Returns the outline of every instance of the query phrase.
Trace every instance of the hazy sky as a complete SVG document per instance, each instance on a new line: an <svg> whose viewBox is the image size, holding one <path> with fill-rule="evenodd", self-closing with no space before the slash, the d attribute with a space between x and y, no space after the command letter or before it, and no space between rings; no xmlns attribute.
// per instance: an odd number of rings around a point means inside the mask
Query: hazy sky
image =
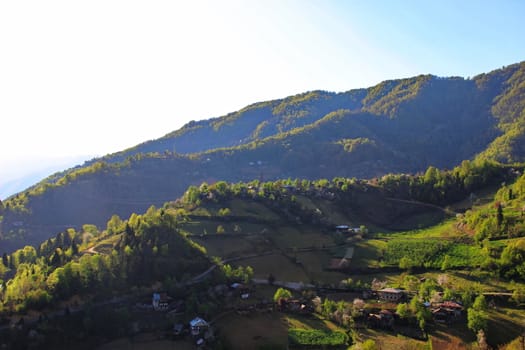
<svg viewBox="0 0 525 350"><path fill-rule="evenodd" d="M47 0L27 1L0 1L0 189L4 181L21 176L64 158L78 160L78 156L105 155L166 134L189 121L220 116L254 102L282 97L314 89L341 91L374 85L383 80L430 73L442 76L458 75L468 77L525 59L525 1L410 0L314 1L305 0L217 1Z"/></svg>

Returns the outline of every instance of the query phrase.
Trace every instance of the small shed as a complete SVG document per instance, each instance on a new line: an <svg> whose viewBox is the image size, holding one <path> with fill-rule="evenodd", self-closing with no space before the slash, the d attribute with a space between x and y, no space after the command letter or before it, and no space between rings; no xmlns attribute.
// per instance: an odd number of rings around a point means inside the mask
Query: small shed
<svg viewBox="0 0 525 350"><path fill-rule="evenodd" d="M209 323L203 319L199 317L197 317L190 321L190 326L192 334L193 335L198 335L208 330L209 328Z"/></svg>
<svg viewBox="0 0 525 350"><path fill-rule="evenodd" d="M154 292L152 296L152 303L154 310L159 311L163 311L168 309L169 307L169 298L166 292Z"/></svg>

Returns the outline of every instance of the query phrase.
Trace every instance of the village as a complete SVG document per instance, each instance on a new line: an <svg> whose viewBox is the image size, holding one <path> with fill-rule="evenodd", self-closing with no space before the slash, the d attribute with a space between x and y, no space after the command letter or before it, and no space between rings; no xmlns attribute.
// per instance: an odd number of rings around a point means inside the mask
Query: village
<svg viewBox="0 0 525 350"><path fill-rule="evenodd" d="M159 338L180 342L191 343L194 348L201 349L221 348L220 343L233 336L227 325L233 320L237 322L257 322L258 318L292 315L301 319L320 320L326 319L335 324L348 336L349 342L358 334L368 329L390 334L397 334L419 341L427 341L429 325L444 327L467 323L466 309L460 300L450 299L442 292L436 292L430 297L420 296L417 291L391 287L387 282L374 279L369 285L358 286L343 283L335 284L314 284L301 281L280 281L270 274L267 279L238 275L219 281L210 273L189 289L177 296L160 289L152 293L149 302L145 297L133 307L141 314L133 327L134 334L155 331ZM347 225L338 225L333 228L332 238L341 241L332 252L323 270L342 273L349 271L355 250L353 242L366 233L366 227L351 227ZM139 320L149 320L156 319L162 332ZM252 338L261 339L266 338L263 328ZM287 347L295 348L288 339ZM426 282L424 277L418 283ZM301 264L297 257L294 262ZM295 344L296 349L302 347Z"/></svg>
<svg viewBox="0 0 525 350"><path fill-rule="evenodd" d="M399 311L399 305L408 303L412 300L417 300L420 308L430 315L429 323L438 324L448 327L457 323L466 323L466 313L461 301L443 299L442 295L434 295L432 300L421 300L416 293L397 288L387 287L379 289L360 289L344 287L321 287L274 280L264 281L254 279L246 283L238 280L209 286L196 297L200 300L212 300L220 305L212 312L197 312L189 313L186 307L186 300L172 297L165 291L153 292L150 304L138 303L135 307L147 313L151 313L171 321L171 326L162 333L161 337L178 341L189 341L198 349L213 349L218 339L224 336L225 331L222 321L229 318L244 318L248 320L264 315L274 314L293 315L303 318L328 318L341 326L350 337L353 330L374 329L378 331L399 334L419 340L427 340L426 327L422 328L415 318ZM382 286L385 282L377 281L376 286ZM334 317L338 309L342 314Z"/></svg>

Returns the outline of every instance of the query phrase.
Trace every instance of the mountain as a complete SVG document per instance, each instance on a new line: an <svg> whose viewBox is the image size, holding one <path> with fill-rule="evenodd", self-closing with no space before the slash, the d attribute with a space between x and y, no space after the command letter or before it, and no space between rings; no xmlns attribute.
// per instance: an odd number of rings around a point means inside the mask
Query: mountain
<svg viewBox="0 0 525 350"><path fill-rule="evenodd" d="M5 201L2 228L2 248L7 251L31 243L36 243L67 227L77 227L85 223L92 223L102 227L113 213L127 218L132 212L142 212L152 204L158 205L178 197L191 185L222 180L233 182L256 179L303 178L312 179L342 177L372 178L391 173L415 173L425 171L428 167L451 168L468 159L486 160L510 163L525 161L523 149L525 106L525 61L469 79L456 77L444 78L428 75L383 82L373 87L340 93L314 91L278 100L257 103L223 117L191 123L157 140L149 141L127 150L88 162L83 166L58 173L25 191Z"/></svg>

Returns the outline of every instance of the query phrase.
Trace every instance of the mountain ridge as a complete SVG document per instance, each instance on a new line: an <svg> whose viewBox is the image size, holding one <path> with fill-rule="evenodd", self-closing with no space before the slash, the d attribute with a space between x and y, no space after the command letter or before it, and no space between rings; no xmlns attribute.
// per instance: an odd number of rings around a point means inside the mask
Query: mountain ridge
<svg viewBox="0 0 525 350"><path fill-rule="evenodd" d="M222 180L233 182L256 179L357 177L362 178L378 177L390 173L415 173L425 171L428 167L451 168L468 159L493 160L508 163L525 161L520 142L524 137L525 105L525 61L469 79L455 77L441 78L431 75L422 75L411 78L386 81L368 89L358 89L340 93L313 91L281 99L256 103L222 117L189 123L157 140L149 141L129 149L88 162L84 165L57 174L6 201L1 233L4 240L9 237L45 237L52 234L51 227L80 225L89 222L101 225L114 213L126 217L133 212L142 212L151 204L160 205L167 200L177 198L191 185Z"/></svg>

